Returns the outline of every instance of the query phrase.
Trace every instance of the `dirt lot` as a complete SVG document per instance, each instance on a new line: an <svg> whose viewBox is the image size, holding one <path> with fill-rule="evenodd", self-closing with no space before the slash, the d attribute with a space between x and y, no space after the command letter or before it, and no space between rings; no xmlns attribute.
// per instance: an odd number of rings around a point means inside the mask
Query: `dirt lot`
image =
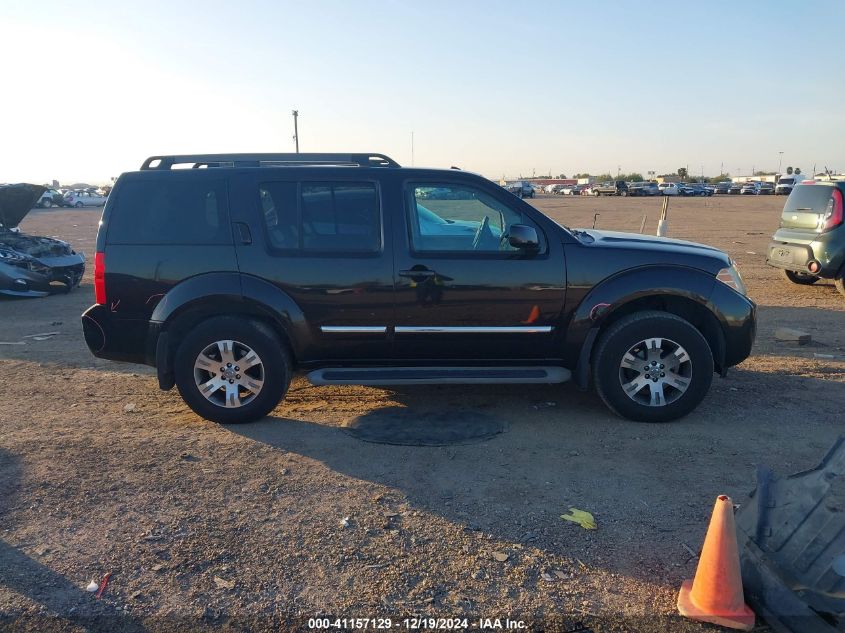
<svg viewBox="0 0 845 633"><path fill-rule="evenodd" d="M535 629L695 631L711 628L675 618L675 598L681 580L694 575L696 560L687 549L699 550L715 496L726 492L740 503L751 488L757 463L788 473L814 465L841 432L845 400L845 299L829 284L795 287L764 265L765 247L776 225L783 198L726 196L671 201L669 235L714 244L735 257L761 313L755 354L723 380L715 379L709 396L696 412L675 424L645 425L614 418L597 398L568 386L517 387L315 388L299 378L271 418L228 429L196 418L173 392L161 393L149 368L98 361L89 354L80 334L79 314L92 300L91 270L79 291L38 300L0 302L0 340L26 345L0 345L2 410L0 414L0 629L146 631L198 629L276 631L307 627L306 619L322 613L343 617L391 617L398 629L407 614L523 619ZM504 421L508 431L486 442L452 447L399 447L360 442L341 428L360 415L396 405L420 412L481 412ZM564 224L598 227L638 231L644 213L653 234L661 201L644 199L544 197L533 203ZM36 234L59 235L91 255L99 210L32 212L21 228ZM800 347L773 340L778 324L799 327L813 334L814 345ZM589 532L558 517L572 506L593 512L599 529ZM114 573L101 601L85 591L85 585L109 571ZM59 334L41 342L21 337L55 330Z"/></svg>

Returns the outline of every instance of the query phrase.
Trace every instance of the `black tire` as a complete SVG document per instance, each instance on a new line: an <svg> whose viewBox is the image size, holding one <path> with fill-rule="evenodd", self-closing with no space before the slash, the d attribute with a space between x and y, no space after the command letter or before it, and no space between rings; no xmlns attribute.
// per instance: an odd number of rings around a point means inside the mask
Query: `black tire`
<svg viewBox="0 0 845 633"><path fill-rule="evenodd" d="M288 388L292 374L290 356L286 347L272 329L263 323L245 317L233 316L213 317L202 322L187 334L177 350L174 361L174 369L176 385L183 399L196 414L210 421L226 424L244 423L258 420L272 411L282 399ZM244 405L234 408L228 408L210 401L200 391L194 379L194 364L201 352L214 343L221 340L233 340L251 348L262 361L264 373L264 383L257 395Z"/></svg>
<svg viewBox="0 0 845 633"><path fill-rule="evenodd" d="M683 417L695 409L708 392L712 379L714 367L712 352L705 338L693 325L676 315L659 311L643 311L626 316L610 326L601 336L597 343L593 358L593 377L597 392L608 407L618 415L632 420L644 422L667 422ZM667 339L683 347L689 357L690 371L689 386L676 399L660 406L650 406L636 401L627 395L622 386L620 365L625 354L639 342L653 338Z"/></svg>
<svg viewBox="0 0 845 633"><path fill-rule="evenodd" d="M78 202L73 206L76 208L82 208L84 206L82 202Z"/></svg>
<svg viewBox="0 0 845 633"><path fill-rule="evenodd" d="M785 279L795 284L802 285L811 285L817 282L819 279L818 277L808 273L804 273L787 270L784 269L782 272Z"/></svg>

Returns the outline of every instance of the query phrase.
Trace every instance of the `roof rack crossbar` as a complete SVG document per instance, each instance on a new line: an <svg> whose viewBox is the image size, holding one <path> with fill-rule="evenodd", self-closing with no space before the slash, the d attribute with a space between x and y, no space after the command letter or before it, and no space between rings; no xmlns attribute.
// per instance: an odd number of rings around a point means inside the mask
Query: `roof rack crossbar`
<svg viewBox="0 0 845 633"><path fill-rule="evenodd" d="M147 158L141 166L141 170L170 170L176 165L192 164L193 168L208 167L242 167L285 166L342 165L366 167L401 167L398 163L385 155L377 153L352 153L348 154L334 153L235 153L229 154L160 155Z"/></svg>

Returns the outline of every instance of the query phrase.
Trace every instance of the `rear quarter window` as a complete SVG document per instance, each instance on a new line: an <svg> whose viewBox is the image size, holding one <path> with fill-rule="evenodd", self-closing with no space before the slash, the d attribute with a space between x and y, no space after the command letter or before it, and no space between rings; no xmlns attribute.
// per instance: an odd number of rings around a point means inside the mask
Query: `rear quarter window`
<svg viewBox="0 0 845 633"><path fill-rule="evenodd" d="M107 240L109 244L145 245L166 244L180 245L221 244L232 244L232 237L228 219L227 199L225 182L221 180L197 179L151 179L147 180L132 180L124 182L116 193L116 200L108 221Z"/></svg>

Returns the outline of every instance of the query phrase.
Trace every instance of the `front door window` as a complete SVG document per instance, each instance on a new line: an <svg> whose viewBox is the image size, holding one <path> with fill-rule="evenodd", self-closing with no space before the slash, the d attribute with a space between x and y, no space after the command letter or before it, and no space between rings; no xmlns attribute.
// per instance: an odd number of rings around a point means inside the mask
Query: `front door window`
<svg viewBox="0 0 845 633"><path fill-rule="evenodd" d="M471 186L457 185L415 184L410 187L408 192L409 202L408 207L411 245L414 252L422 254L431 253L512 253L518 250L510 245L507 238L509 227L515 224L532 224L530 220L521 213L503 204L488 194Z"/></svg>

